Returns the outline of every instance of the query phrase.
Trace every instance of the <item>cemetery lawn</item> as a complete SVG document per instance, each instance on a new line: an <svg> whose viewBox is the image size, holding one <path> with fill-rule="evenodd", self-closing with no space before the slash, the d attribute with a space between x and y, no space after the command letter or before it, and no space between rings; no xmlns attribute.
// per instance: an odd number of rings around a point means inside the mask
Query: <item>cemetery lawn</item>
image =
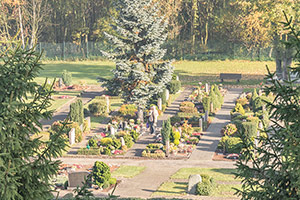
<svg viewBox="0 0 300 200"><path fill-rule="evenodd" d="M135 177L136 176L142 172L147 168L143 166L131 166L123 165L119 167L119 168L112 172L112 176L114 177L131 178Z"/></svg>
<svg viewBox="0 0 300 200"><path fill-rule="evenodd" d="M241 189L240 180L236 179L233 173L237 171L234 169L212 168L183 168L178 170L175 174L171 176L169 180L161 185L156 192L153 193L152 196L176 196L185 195L187 191L188 181L189 176L195 174L206 174L214 178L215 184L212 194L209 196L220 197L234 197L235 190L233 188Z"/></svg>
<svg viewBox="0 0 300 200"><path fill-rule="evenodd" d="M267 74L266 65L269 67L271 72L275 71L276 66L274 61L247 61L235 60L229 61L182 61L174 62L175 72L180 75L180 79L183 81L183 85L197 85L199 81L203 81L205 80L219 83L219 73L242 73L243 78L239 84L249 85L258 84L263 80L265 74ZM44 61L43 66L44 70L42 70L40 76L35 80L41 84L47 76L51 81L54 78L60 78L64 69L72 72L72 76L73 84L79 84L80 81L84 80L88 84L99 84L97 81L97 77L110 78L112 74L111 70L115 68L115 63L108 61L80 61L76 62L58 61ZM223 84L237 84L236 81L228 81Z"/></svg>

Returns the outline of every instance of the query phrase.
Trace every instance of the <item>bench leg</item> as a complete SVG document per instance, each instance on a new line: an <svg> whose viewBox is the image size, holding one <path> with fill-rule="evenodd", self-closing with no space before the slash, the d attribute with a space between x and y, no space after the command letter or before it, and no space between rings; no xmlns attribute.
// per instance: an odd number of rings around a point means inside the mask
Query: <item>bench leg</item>
<svg viewBox="0 0 300 200"><path fill-rule="evenodd" d="M237 79L238 84L240 81L240 79Z"/></svg>
<svg viewBox="0 0 300 200"><path fill-rule="evenodd" d="M222 84L223 83L223 79L221 79Z"/></svg>

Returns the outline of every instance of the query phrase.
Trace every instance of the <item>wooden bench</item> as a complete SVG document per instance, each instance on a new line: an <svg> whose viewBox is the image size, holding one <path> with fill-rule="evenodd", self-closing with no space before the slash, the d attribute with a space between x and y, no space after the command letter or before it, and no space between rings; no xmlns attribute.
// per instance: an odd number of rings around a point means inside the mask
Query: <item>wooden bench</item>
<svg viewBox="0 0 300 200"><path fill-rule="evenodd" d="M220 73L220 78L222 83L224 80L224 79L233 80L237 80L237 82L240 82L241 77L242 79L242 74L228 73Z"/></svg>

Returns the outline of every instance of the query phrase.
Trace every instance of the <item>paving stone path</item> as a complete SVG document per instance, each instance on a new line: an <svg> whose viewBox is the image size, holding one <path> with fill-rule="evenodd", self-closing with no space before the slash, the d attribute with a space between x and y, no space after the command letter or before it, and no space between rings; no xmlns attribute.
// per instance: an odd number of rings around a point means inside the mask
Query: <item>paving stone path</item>
<svg viewBox="0 0 300 200"><path fill-rule="evenodd" d="M220 139L221 139L221 135L220 132L223 127L230 122L231 117L230 116L230 111L235 107L235 103L234 101L242 91L241 89L231 89L227 94L224 99L224 103L222 107L214 117L213 121L208 128L201 139L196 148L193 152L189 159L192 160L211 160L213 156L218 144Z"/></svg>
<svg viewBox="0 0 300 200"><path fill-rule="evenodd" d="M157 124L157 130L161 130L160 129L162 126L163 121L173 116L177 113L179 109L180 103L184 101L192 91L192 88L185 88L183 92L181 92L180 96L166 109L163 115L159 117ZM125 157L140 157L143 151L149 143L153 143L155 140L155 136L147 134L149 133L147 131L147 133L139 138L139 139L133 146L125 155Z"/></svg>
<svg viewBox="0 0 300 200"><path fill-rule="evenodd" d="M62 161L67 164L93 164L95 161L100 160L110 164L125 165L138 165L145 166L146 170L137 176L131 179L124 179L115 191L115 195L119 195L122 197L133 197L148 198L152 197L153 192L157 190L162 183L169 180L171 175L175 173L178 169L186 167L217 168L235 168L235 162L229 161L212 161L212 157L220 138L220 131L230 120L230 111L234 106L234 101L242 90L240 89L230 89L224 99L224 104L221 109L216 115L208 130L207 130L189 159L183 160L146 160L124 159L110 159L88 158L61 158ZM228 199L232 200L239 198L205 197L201 197L193 195L188 195L184 196L174 196L177 198L199 199L208 200L215 200ZM98 195L100 196L104 194L103 193Z"/></svg>

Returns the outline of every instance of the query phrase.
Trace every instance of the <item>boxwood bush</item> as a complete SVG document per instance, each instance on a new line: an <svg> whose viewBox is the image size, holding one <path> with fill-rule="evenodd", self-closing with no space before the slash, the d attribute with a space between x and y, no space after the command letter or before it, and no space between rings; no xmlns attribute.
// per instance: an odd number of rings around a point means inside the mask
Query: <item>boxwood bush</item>
<svg viewBox="0 0 300 200"><path fill-rule="evenodd" d="M196 193L197 195L208 196L212 193L214 185L213 180L210 176L205 174L201 174L202 182L201 182L197 184Z"/></svg>
<svg viewBox="0 0 300 200"><path fill-rule="evenodd" d="M107 114L107 106L106 102L102 101L96 101L98 102L94 102L88 105L89 110L92 115L98 116L103 115L105 116L109 114L108 112Z"/></svg>
<svg viewBox="0 0 300 200"><path fill-rule="evenodd" d="M167 87L167 88L170 92L170 94L175 94L180 90L181 86L181 82L176 80L172 80Z"/></svg>

